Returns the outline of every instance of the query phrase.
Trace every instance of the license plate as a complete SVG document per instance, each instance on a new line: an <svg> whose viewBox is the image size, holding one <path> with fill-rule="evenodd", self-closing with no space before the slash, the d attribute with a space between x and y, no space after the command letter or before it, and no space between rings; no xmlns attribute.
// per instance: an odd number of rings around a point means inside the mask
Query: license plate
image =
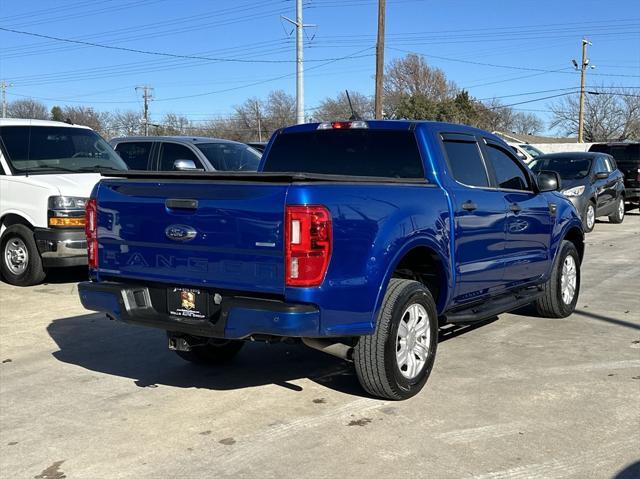
<svg viewBox="0 0 640 479"><path fill-rule="evenodd" d="M176 288L169 288L167 292L167 306L169 314L182 317L196 319L204 319L207 317L208 301L208 294L198 289L174 287Z"/></svg>

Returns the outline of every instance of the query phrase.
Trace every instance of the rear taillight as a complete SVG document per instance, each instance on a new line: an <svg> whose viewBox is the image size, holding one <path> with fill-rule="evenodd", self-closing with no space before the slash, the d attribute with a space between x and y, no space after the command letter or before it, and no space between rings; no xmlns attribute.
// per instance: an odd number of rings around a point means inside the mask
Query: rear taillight
<svg viewBox="0 0 640 479"><path fill-rule="evenodd" d="M332 225L330 213L324 206L287 206L285 216L285 270L287 286L307 287L318 286L323 282L330 261L332 246Z"/></svg>
<svg viewBox="0 0 640 479"><path fill-rule="evenodd" d="M85 209L85 233L87 241L88 267L92 269L98 269L98 251L97 228L97 203L95 199L89 199L86 204Z"/></svg>

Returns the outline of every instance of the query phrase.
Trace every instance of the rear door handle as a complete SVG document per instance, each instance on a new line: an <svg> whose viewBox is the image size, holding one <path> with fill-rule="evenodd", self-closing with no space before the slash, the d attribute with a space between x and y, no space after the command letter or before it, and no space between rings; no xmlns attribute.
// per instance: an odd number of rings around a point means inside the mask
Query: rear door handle
<svg viewBox="0 0 640 479"><path fill-rule="evenodd" d="M516 203L512 203L509 208L512 212L517 213L519 213L521 210L522 212L522 207Z"/></svg>
<svg viewBox="0 0 640 479"><path fill-rule="evenodd" d="M477 209L477 204L473 202L470 199L462 204L462 208L467 211L473 211Z"/></svg>

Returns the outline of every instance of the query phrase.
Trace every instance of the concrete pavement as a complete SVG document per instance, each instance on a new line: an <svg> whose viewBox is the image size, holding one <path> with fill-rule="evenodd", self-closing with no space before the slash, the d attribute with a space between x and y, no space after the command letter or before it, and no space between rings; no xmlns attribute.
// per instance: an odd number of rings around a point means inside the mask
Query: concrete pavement
<svg viewBox="0 0 640 479"><path fill-rule="evenodd" d="M600 221L588 239L577 313L565 320L551 320L510 313L476 328L443 332L434 371L423 393L405 402L382 401L365 396L349 364L301 346L248 344L233 363L223 368L198 367L185 362L166 349L164 332L115 323L81 308L74 283L82 279L83 271L58 273L46 284L25 289L0 284L0 478L50 478L267 478L388 477L503 479L640 477L640 233L640 216L636 211L619 226Z"/></svg>

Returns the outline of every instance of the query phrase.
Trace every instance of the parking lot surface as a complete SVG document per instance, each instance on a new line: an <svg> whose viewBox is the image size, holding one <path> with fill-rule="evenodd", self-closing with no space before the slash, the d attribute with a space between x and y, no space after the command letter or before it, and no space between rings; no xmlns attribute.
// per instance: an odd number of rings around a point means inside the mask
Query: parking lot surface
<svg viewBox="0 0 640 479"><path fill-rule="evenodd" d="M601 221L587 238L581 294L576 313L567 319L551 320L528 316L527 310L505 315L476 327L443 331L433 374L423 392L406 402L381 401L364 395L349 364L301 346L248 344L232 364L219 368L196 366L185 362L167 349L164 332L120 324L82 310L74 283L83 279L83 270L59 272L47 279L49 283L27 289L0 284L0 477L49 479L76 478L378 477L455 478L640 478L640 262L640 217L635 210L620 226Z"/></svg>

